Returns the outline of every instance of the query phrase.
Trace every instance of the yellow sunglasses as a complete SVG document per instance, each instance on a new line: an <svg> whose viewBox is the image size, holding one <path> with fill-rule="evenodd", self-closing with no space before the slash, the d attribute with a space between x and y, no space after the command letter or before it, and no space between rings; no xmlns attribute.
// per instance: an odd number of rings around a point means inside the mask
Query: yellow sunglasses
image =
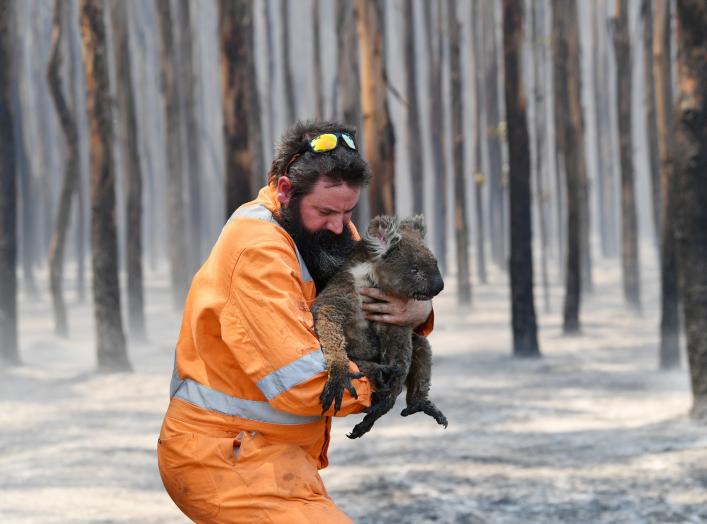
<svg viewBox="0 0 707 524"><path fill-rule="evenodd" d="M322 153L334 150L338 145L340 141L349 149L353 151L357 151L356 143L350 134L343 132L331 132L320 134L309 140L303 148L290 159L285 169L286 175L289 171L290 165L298 159L302 153L308 150L317 153Z"/></svg>

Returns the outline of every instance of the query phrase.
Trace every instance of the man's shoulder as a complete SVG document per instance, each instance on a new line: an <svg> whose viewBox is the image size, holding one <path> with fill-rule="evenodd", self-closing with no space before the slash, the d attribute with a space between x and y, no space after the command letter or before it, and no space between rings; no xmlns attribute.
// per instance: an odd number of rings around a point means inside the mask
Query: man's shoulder
<svg viewBox="0 0 707 524"><path fill-rule="evenodd" d="M222 230L218 243L227 244L230 249L245 249L266 243L273 243L292 248L292 242L289 236L275 219L271 211L260 203L252 205L243 206L233 213Z"/></svg>

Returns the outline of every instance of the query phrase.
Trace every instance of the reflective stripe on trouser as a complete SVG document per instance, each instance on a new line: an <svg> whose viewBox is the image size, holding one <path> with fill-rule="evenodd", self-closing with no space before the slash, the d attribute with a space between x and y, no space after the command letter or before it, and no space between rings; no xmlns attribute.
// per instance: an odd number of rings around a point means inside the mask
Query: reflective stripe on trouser
<svg viewBox="0 0 707 524"><path fill-rule="evenodd" d="M236 433L227 429L208 428L208 434L196 432L197 426L171 416L169 411L162 425L158 447L158 458L160 473L167 492L181 510L190 518L199 523L259 523L266 522L294 524L345 523L352 522L330 499L318 474L315 460L301 447L292 443L270 441L259 432L243 431Z"/></svg>

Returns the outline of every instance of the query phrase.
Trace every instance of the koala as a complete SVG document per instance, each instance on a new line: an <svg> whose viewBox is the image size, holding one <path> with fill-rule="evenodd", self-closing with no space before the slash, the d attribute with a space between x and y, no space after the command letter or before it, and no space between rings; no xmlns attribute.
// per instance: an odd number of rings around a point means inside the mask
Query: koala
<svg viewBox="0 0 707 524"><path fill-rule="evenodd" d="M355 398L356 392L350 380L367 376L374 386L373 401L363 420L353 428L348 438L358 438L370 430L377 419L391 410L404 385L407 389L406 400L407 406L400 415L407 416L420 411L429 415L446 428L448 419L428 398L431 373L431 349L427 339L414 333L412 328L370 321L366 320L361 307L362 301L374 301L357 293L360 287L375 287L388 294L408 299L428 300L440 293L444 285L435 257L424 243L425 226L422 215L400 220L396 217L381 215L371 221L363 238L357 242L348 260L318 296L312 308L315 330L321 344L329 374L329 379L320 397L324 412L334 402L335 412L340 409L343 393L346 388ZM361 373L349 373L348 359L356 363Z"/></svg>

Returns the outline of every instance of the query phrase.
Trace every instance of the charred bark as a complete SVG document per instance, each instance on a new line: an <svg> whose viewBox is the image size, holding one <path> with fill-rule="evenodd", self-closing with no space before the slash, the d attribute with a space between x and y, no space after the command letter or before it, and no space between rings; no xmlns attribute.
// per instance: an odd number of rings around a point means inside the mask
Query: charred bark
<svg viewBox="0 0 707 524"><path fill-rule="evenodd" d="M621 202L622 218L622 263L624 296L630 308L639 311L641 307L640 288L640 272L637 217L635 195L634 168L632 155L633 147L631 132L631 58L628 19L628 0L619 0L616 5L616 17L614 21L614 44L617 72L617 99L620 152L622 198Z"/></svg>
<svg viewBox="0 0 707 524"><path fill-rule="evenodd" d="M447 7L449 42L450 94L451 99L450 103L452 122L452 171L454 179L454 225L457 261L458 295L459 304L466 305L471 303L471 288L468 249L468 241L469 235L467 221L464 159L463 150L464 146L462 116L462 72L460 58L460 49L461 33L460 24L457 17L456 4L453 0L448 0Z"/></svg>
<svg viewBox="0 0 707 524"><path fill-rule="evenodd" d="M372 172L376 174L369 186L369 197L370 215L375 216L379 214L395 214L395 197L394 186L395 164L395 137L387 101L387 85L383 36L384 21L382 4L377 0L356 0L355 4L357 29L360 53L361 100L364 134L364 151Z"/></svg>
<svg viewBox="0 0 707 524"><path fill-rule="evenodd" d="M139 132L137 122L134 88L132 77L127 9L127 2L113 2L112 7L113 37L115 42L117 73L117 78L121 79L117 90L119 113L119 138L123 159L124 179L126 183L126 229L125 234L129 332L137 340L146 340L144 304L142 253L142 171L139 150Z"/></svg>
<svg viewBox="0 0 707 524"><path fill-rule="evenodd" d="M50 245L48 262L50 275L50 285L54 313L55 331L58 335L64 337L68 336L68 323L63 293L63 269L65 241L71 214L72 201L78 184L79 166L78 133L77 127L63 91L60 75L60 70L62 61L61 52L62 24L66 3L60 0L55 3L50 59L47 74L48 83L57 114L66 142L67 152L66 152L64 177L54 229Z"/></svg>
<svg viewBox="0 0 707 524"><path fill-rule="evenodd" d="M707 317L707 273L704 268L707 257L707 160L707 31L707 4L702 0L683 0L677 3L679 60L678 79L679 96L676 111L674 173L678 198L675 231L681 294L682 299L691 383L694 400L691 413L694 418L707 419Z"/></svg>
<svg viewBox="0 0 707 524"><path fill-rule="evenodd" d="M508 125L510 201L510 271L511 289L513 342L513 355L519 357L535 357L540 355L537 339L537 329L534 303L530 179L530 157L529 138L526 114L526 103L521 65L523 34L523 0L503 0L503 37L506 117Z"/></svg>
<svg viewBox="0 0 707 524"><path fill-rule="evenodd" d="M252 13L252 3L248 1L238 1L222 0L219 4L220 32L221 36L221 78L223 97L223 107L226 195L225 210L227 218L239 206L252 198L256 190L251 184L252 158L249 146L249 122L247 117L248 105L248 55L253 48L252 43L253 26Z"/></svg>
<svg viewBox="0 0 707 524"><path fill-rule="evenodd" d="M0 69L3 73L0 77L0 357L4 364L19 364L17 317L17 282L16 275L17 253L17 197L15 162L15 150L11 94L13 74L12 56L13 52L13 13L11 0L0 0Z"/></svg>
<svg viewBox="0 0 707 524"><path fill-rule="evenodd" d="M81 16L82 43L87 92L87 112L90 125L91 143L91 181L92 209L91 220L92 278L97 345L97 362L99 371L130 370L121 318L116 225L115 220L115 180L111 146L113 133L107 56L106 31L103 14L103 2L99 0L80 0Z"/></svg>

